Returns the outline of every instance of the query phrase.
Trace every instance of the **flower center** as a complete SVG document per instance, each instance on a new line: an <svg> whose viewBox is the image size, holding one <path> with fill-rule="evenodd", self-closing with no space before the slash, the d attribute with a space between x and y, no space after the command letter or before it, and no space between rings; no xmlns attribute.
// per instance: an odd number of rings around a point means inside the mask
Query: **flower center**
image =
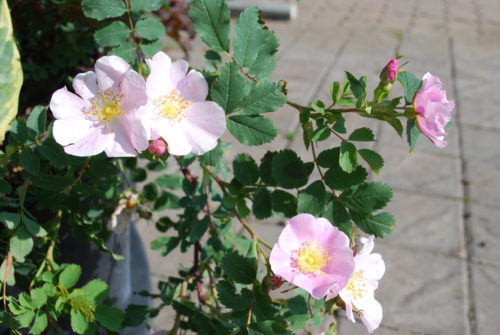
<svg viewBox="0 0 500 335"><path fill-rule="evenodd" d="M305 274L309 274L322 273L321 269L323 269L326 265L327 261L331 259L328 253L320 246L310 241L306 241L302 247L295 251L294 260L296 265L300 272Z"/></svg>
<svg viewBox="0 0 500 335"><path fill-rule="evenodd" d="M165 95L159 98L154 101L155 106L157 107L158 115L163 118L174 119L172 120L180 121L186 108L188 108L191 104L184 100L180 95L177 90L173 90L167 95Z"/></svg>
<svg viewBox="0 0 500 335"><path fill-rule="evenodd" d="M86 113L96 117L101 121L109 121L119 115L123 114L124 112L121 108L121 103L123 95L114 92L110 90L103 91L99 90L96 97L92 101L92 105L90 109Z"/></svg>
<svg viewBox="0 0 500 335"><path fill-rule="evenodd" d="M346 288L352 295L354 299L361 299L364 293L367 292L366 285L364 277L364 270L359 270L354 273L347 285Z"/></svg>

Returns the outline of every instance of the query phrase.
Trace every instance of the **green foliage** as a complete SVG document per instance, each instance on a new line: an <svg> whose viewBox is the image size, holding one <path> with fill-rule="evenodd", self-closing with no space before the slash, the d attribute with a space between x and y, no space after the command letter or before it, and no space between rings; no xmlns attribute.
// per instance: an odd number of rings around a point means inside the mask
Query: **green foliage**
<svg viewBox="0 0 500 335"><path fill-rule="evenodd" d="M259 177L259 169L256 163L250 155L244 154L239 154L234 158L233 163L233 169L235 177L238 182L243 185L252 185L256 183Z"/></svg>
<svg viewBox="0 0 500 335"><path fill-rule="evenodd" d="M414 97L416 93L422 84L422 80L418 79L415 75L408 71L398 72L397 80L400 82L404 89L404 94L405 100L407 105L412 105Z"/></svg>
<svg viewBox="0 0 500 335"><path fill-rule="evenodd" d="M208 46L216 51L224 52L223 51L229 52L229 37L229 29L230 13L226 3L224 0L193 0L190 6L189 15L193 23L194 28L201 38Z"/></svg>
<svg viewBox="0 0 500 335"><path fill-rule="evenodd" d="M279 152L273 159L272 164L272 175L278 184L280 186L284 188L298 188L303 186L308 182L308 177L312 171L313 165L306 163L305 165L303 162L294 151L288 149Z"/></svg>
<svg viewBox="0 0 500 335"><path fill-rule="evenodd" d="M415 118L411 119L408 119L407 124L406 133L407 137L407 141L408 143L410 148L410 152L414 152L418 138L421 133L417 125L417 122Z"/></svg>
<svg viewBox="0 0 500 335"><path fill-rule="evenodd" d="M298 206L297 211L300 213L309 213L314 215L320 217L322 212L325 205L326 196L326 192L324 184L322 181L318 180L309 185L308 187L303 190L299 192L298 199Z"/></svg>
<svg viewBox="0 0 500 335"><path fill-rule="evenodd" d="M230 114L238 108L241 107L243 99L248 94L250 87L250 83L239 70L239 66L235 63L226 63L222 68L220 74L214 82L212 88L211 98L216 102L225 110L226 114Z"/></svg>
<svg viewBox="0 0 500 335"><path fill-rule="evenodd" d="M232 135L242 143L250 146L259 145L270 142L277 136L277 130L271 120L259 115L232 115L227 120L227 128Z"/></svg>
<svg viewBox="0 0 500 335"><path fill-rule="evenodd" d="M135 27L138 34L144 38L148 40L155 40L165 35L165 28L161 22L154 18L144 18L136 23Z"/></svg>
<svg viewBox="0 0 500 335"><path fill-rule="evenodd" d="M257 272L256 264L256 260L251 258L247 258L235 253L227 253L222 260L221 266L225 274L230 278L235 281L239 283L246 284L251 284L255 280Z"/></svg>
<svg viewBox="0 0 500 335"><path fill-rule="evenodd" d="M98 44L102 46L118 46L123 44L128 38L131 32L130 28L124 23L120 21L114 21L97 30L94 37Z"/></svg>
<svg viewBox="0 0 500 335"><path fill-rule="evenodd" d="M125 13L126 9L125 3L121 0L83 0L82 5L83 11L86 17L98 20L103 20L109 18L113 18L121 16Z"/></svg>

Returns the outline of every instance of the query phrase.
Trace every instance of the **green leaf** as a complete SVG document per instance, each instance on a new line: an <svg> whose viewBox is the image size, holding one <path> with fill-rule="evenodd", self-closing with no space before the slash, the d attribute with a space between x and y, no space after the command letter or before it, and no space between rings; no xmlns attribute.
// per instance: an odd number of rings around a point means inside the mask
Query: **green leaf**
<svg viewBox="0 0 500 335"><path fill-rule="evenodd" d="M152 18L144 18L136 23L136 30L139 35L146 39L151 40L155 40L160 38L165 35L165 27L158 19Z"/></svg>
<svg viewBox="0 0 500 335"><path fill-rule="evenodd" d="M409 145L410 148L410 152L413 152L416 146L416 145L418 138L421 133L417 125L416 119L408 119L407 122L406 135L407 133L407 141Z"/></svg>
<svg viewBox="0 0 500 335"><path fill-rule="evenodd" d="M284 188L298 188L303 186L307 183L310 172L302 161L298 156L297 153L290 149L286 149L279 152L274 158L272 164L272 174L278 185Z"/></svg>
<svg viewBox="0 0 500 335"><path fill-rule="evenodd" d="M414 97L416 93L422 84L422 80L418 79L413 73L407 71L403 71L398 73L397 79L402 85L404 89L404 93L405 99L407 105L412 105Z"/></svg>
<svg viewBox="0 0 500 335"><path fill-rule="evenodd" d="M340 153L340 147L337 147L329 149L323 151L318 155L317 160L318 164L322 167L327 168L338 166L339 159Z"/></svg>
<svg viewBox="0 0 500 335"><path fill-rule="evenodd" d="M40 171L40 161L38 156L34 154L32 150L29 148L24 148L24 149L19 155L19 159L21 164L25 169L28 172L33 175L37 175Z"/></svg>
<svg viewBox="0 0 500 335"><path fill-rule="evenodd" d="M151 249L154 250L160 250L163 257L167 255L179 244L180 240L178 237L170 236L162 236L157 239L151 242Z"/></svg>
<svg viewBox="0 0 500 335"><path fill-rule="evenodd" d="M350 73L346 71L347 78L349 81L351 90L356 99L359 100L363 101L365 99L366 93L365 88L366 90L366 84L365 82L366 78L360 78L359 80Z"/></svg>
<svg viewBox="0 0 500 335"><path fill-rule="evenodd" d="M136 46L131 43L128 41L124 41L123 43L116 47L110 50L108 54L111 55L115 55L120 57L129 62L133 61L136 54Z"/></svg>
<svg viewBox="0 0 500 335"><path fill-rule="evenodd" d="M38 153L44 158L50 162L53 166L59 169L67 167L69 163L69 159L62 146L55 142L52 138L48 138L40 144L37 148Z"/></svg>
<svg viewBox="0 0 500 335"><path fill-rule="evenodd" d="M377 210L384 208L390 201L392 199L393 193L389 186L382 183L374 182L360 185L351 192L345 192L340 196L349 209L365 214L369 214Z"/></svg>
<svg viewBox="0 0 500 335"><path fill-rule="evenodd" d="M150 58L151 58L158 52L162 49L163 45L162 41L157 39L152 41L146 40L142 40L139 44L140 48L142 51L145 57Z"/></svg>
<svg viewBox="0 0 500 335"><path fill-rule="evenodd" d="M326 192L325 187L322 181L318 180L309 185L308 187L300 191L298 197L298 206L297 211L300 213L308 213L312 214L316 216L320 216L324 209Z"/></svg>
<svg viewBox="0 0 500 335"><path fill-rule="evenodd" d="M143 11L147 12L151 12L155 11L159 9L165 4L165 0L131 0L131 10L135 12Z"/></svg>
<svg viewBox="0 0 500 335"><path fill-rule="evenodd" d="M350 173L354 171L357 165L357 153L356 148L351 142L342 141L340 150L339 161L339 165L344 172Z"/></svg>
<svg viewBox="0 0 500 335"><path fill-rule="evenodd" d="M11 122L9 130L10 140L18 144L23 144L27 141L28 131L26 123L23 119L19 118ZM0 122L0 127L4 126ZM2 135L3 136L1 132L0 134L0 139Z"/></svg>
<svg viewBox="0 0 500 335"><path fill-rule="evenodd" d="M144 186L142 191L141 193L143 197L147 200L151 201L155 201L158 196L158 189L155 183L149 183Z"/></svg>
<svg viewBox="0 0 500 335"><path fill-rule="evenodd" d="M10 329L15 329L17 330L20 326L18 321L10 314L2 311L1 313L0 311L0 326Z"/></svg>
<svg viewBox="0 0 500 335"><path fill-rule="evenodd" d="M73 287L78 281L81 275L82 270L80 266L76 264L68 264L64 269L59 276L59 283L63 285L64 287L68 289Z"/></svg>
<svg viewBox="0 0 500 335"><path fill-rule="evenodd" d="M295 216L297 213L297 198L291 194L287 192L280 190L275 190L272 194L272 206L274 211L280 213L289 218Z"/></svg>
<svg viewBox="0 0 500 335"><path fill-rule="evenodd" d="M384 162L383 158L376 152L372 150L368 149L361 149L357 151L360 155L368 164L375 173L378 174L381 169L383 168Z"/></svg>
<svg viewBox="0 0 500 335"><path fill-rule="evenodd" d="M359 128L353 131L349 137L348 140L353 141L374 141L375 139L373 132L371 129L363 127L364 128Z"/></svg>
<svg viewBox="0 0 500 335"><path fill-rule="evenodd" d="M215 148L204 154L200 157L201 163L206 166L217 166L218 164L221 160L224 153L223 146L222 148L222 143L219 139L217 146Z"/></svg>
<svg viewBox="0 0 500 335"><path fill-rule="evenodd" d="M232 115L227 120L227 127L231 134L242 143L249 146L258 145L270 142L277 136L277 130L271 120L259 115Z"/></svg>
<svg viewBox="0 0 500 335"><path fill-rule="evenodd" d="M332 100L332 104L335 105L337 102L339 96L340 88L340 83L336 81L330 84L330 95Z"/></svg>
<svg viewBox="0 0 500 335"><path fill-rule="evenodd" d="M147 173L145 169L141 168L137 168L130 171L130 177L131 181L136 182L140 182L145 181L147 177Z"/></svg>
<svg viewBox="0 0 500 335"><path fill-rule="evenodd" d="M352 173L347 173L339 167L333 167L328 170L325 174L325 183L332 189L343 190L353 186L361 183L366 180L368 175L366 170L362 166L358 166Z"/></svg>
<svg viewBox="0 0 500 335"><path fill-rule="evenodd" d="M244 114L257 114L273 112L277 110L285 104L287 100L287 98L283 92L283 88L281 84L279 84L267 81L261 81L255 85L242 103L241 112Z"/></svg>
<svg viewBox="0 0 500 335"><path fill-rule="evenodd" d="M205 65L208 71L213 72L217 71L217 69L221 63L222 59L220 55L216 52L212 50L207 50L204 55L205 61Z"/></svg>
<svg viewBox="0 0 500 335"><path fill-rule="evenodd" d="M181 188L181 183L183 178L179 175L175 174L165 174L155 179L154 183L163 188L176 190Z"/></svg>
<svg viewBox="0 0 500 335"><path fill-rule="evenodd" d="M363 230L365 233L373 235L379 238L382 238L391 233L394 228L395 219L390 213L384 212L374 216L362 216L355 213L350 213L353 220L361 230Z"/></svg>
<svg viewBox="0 0 500 335"><path fill-rule="evenodd" d="M48 320L46 312L42 310L38 310L36 313L35 319L32 327L30 330L30 334L36 335L41 334L46 329L48 324Z"/></svg>
<svg viewBox="0 0 500 335"><path fill-rule="evenodd" d="M215 80L212 85L211 94L211 98L219 105L223 108L226 114L229 114L242 106L243 100L250 90L250 83L240 71L240 67L235 63L226 63L222 68L219 76Z"/></svg>
<svg viewBox="0 0 500 335"><path fill-rule="evenodd" d="M12 230L16 228L19 224L20 222L21 216L19 213L1 212L0 215L0 221L4 224L6 228Z"/></svg>
<svg viewBox="0 0 500 335"><path fill-rule="evenodd" d="M18 105L19 95L23 79L23 72L21 66L20 58L13 32L12 24L9 9L6 1L1 1L0 6L0 79L0 109L0 143L2 143L6 132L9 127L9 124L18 112Z"/></svg>
<svg viewBox="0 0 500 335"><path fill-rule="evenodd" d="M108 294L109 290L109 288L107 284L103 281L99 279L94 279L83 286L81 289L86 292L86 297L94 302L98 302L106 298Z"/></svg>
<svg viewBox="0 0 500 335"><path fill-rule="evenodd" d="M342 202L336 198L332 197L330 201L327 201L327 205L324 210L322 217L327 218L332 224L338 228L348 236L350 236L352 228L352 223L349 215L346 208Z"/></svg>
<svg viewBox="0 0 500 335"><path fill-rule="evenodd" d="M25 312L24 313L17 316L16 319L20 324L20 326L24 328L28 328L31 324L33 320L35 317L35 311L31 310L25 310Z"/></svg>
<svg viewBox="0 0 500 335"><path fill-rule="evenodd" d="M252 298L252 293L248 290L244 289L241 294L237 294L234 287L227 281L221 280L216 285L217 292L219 301L226 307L232 309L236 311L240 311L247 310L251 302Z"/></svg>
<svg viewBox="0 0 500 335"><path fill-rule="evenodd" d="M193 0L190 5L189 14L195 30L203 41L211 48L220 52L224 51L229 52L229 48L230 12L225 1L226 0Z"/></svg>
<svg viewBox="0 0 500 335"><path fill-rule="evenodd" d="M243 67L247 68L250 73L260 79L264 78L270 75L276 66L277 51L280 43L274 33L263 26L263 22L260 17L261 11L255 7L251 7L244 10L236 21L234 28L234 57L237 63Z"/></svg>
<svg viewBox="0 0 500 335"><path fill-rule="evenodd" d="M172 209L179 208L179 199L175 194L168 192L164 192L155 200L153 208L154 211L161 211L167 209Z"/></svg>
<svg viewBox="0 0 500 335"><path fill-rule="evenodd" d="M46 125L47 117L47 109L42 106L36 106L29 115L27 122L27 126L28 130L32 132L34 136L32 137L35 138L44 133Z"/></svg>
<svg viewBox="0 0 500 335"><path fill-rule="evenodd" d="M134 305L132 304L127 306L125 313L125 319L124 317L123 327L138 327L145 322L146 318L147 319L149 307L144 305Z"/></svg>
<svg viewBox="0 0 500 335"><path fill-rule="evenodd" d="M75 309L71 309L70 314L71 322L71 326L72 330L78 334L85 334L89 328L89 324L86 319L84 315L80 311Z"/></svg>
<svg viewBox="0 0 500 335"><path fill-rule="evenodd" d="M86 17L98 20L103 20L108 18L112 18L121 16L125 13L126 9L124 2L121 0L82 0L82 7L84 14Z"/></svg>
<svg viewBox="0 0 500 335"><path fill-rule="evenodd" d="M326 140L330 135L330 131L327 126L321 126L323 127L316 128L313 133L311 139L311 140L316 142Z"/></svg>
<svg viewBox="0 0 500 335"><path fill-rule="evenodd" d="M277 152L273 152L269 151L262 157L261 162L261 164L259 168L260 178L261 176L262 181L268 185L269 186L274 186L276 185L276 181L272 178L272 161L277 154Z"/></svg>
<svg viewBox="0 0 500 335"><path fill-rule="evenodd" d="M36 288L31 290L30 295L31 293L31 300L33 308L38 309L45 305L47 302L47 296L42 288Z"/></svg>
<svg viewBox="0 0 500 335"><path fill-rule="evenodd" d="M120 45L129 38L131 31L129 27L123 22L119 21L114 21L100 28L95 32L94 37L97 43L102 46L116 46Z"/></svg>
<svg viewBox="0 0 500 335"><path fill-rule="evenodd" d="M22 220L26 229L33 235L37 236L38 237L43 237L47 235L47 232L42 226L25 215L22 215Z"/></svg>
<svg viewBox="0 0 500 335"><path fill-rule="evenodd" d="M32 238L26 230L26 229L22 227L18 227L14 234L10 240L10 250L13 256L16 260L20 262L24 262L24 258L32 251L34 242Z"/></svg>
<svg viewBox="0 0 500 335"><path fill-rule="evenodd" d="M120 309L102 304L96 306L95 314L95 318L99 323L103 327L111 331L117 331L121 329L124 318L124 313Z"/></svg>
<svg viewBox="0 0 500 335"><path fill-rule="evenodd" d="M255 216L258 220L262 220L272 216L272 200L270 191L265 188L259 188L254 197L253 206L252 210Z"/></svg>
<svg viewBox="0 0 500 335"><path fill-rule="evenodd" d="M256 278L257 271L256 262L255 258L250 259L235 253L229 253L224 256L221 263L221 266L227 276L228 276L238 283L247 284L251 284Z"/></svg>
<svg viewBox="0 0 500 335"><path fill-rule="evenodd" d="M201 220L192 220L190 223L190 229L188 237L187 236L187 241L190 243L194 243L200 241L200 240L208 229L209 221L208 217L205 217Z"/></svg>
<svg viewBox="0 0 500 335"><path fill-rule="evenodd" d="M232 164L233 168L234 175L236 179L240 184L245 185L252 185L256 183L259 177L259 169L255 161L250 155L246 154L238 154L234 159Z"/></svg>

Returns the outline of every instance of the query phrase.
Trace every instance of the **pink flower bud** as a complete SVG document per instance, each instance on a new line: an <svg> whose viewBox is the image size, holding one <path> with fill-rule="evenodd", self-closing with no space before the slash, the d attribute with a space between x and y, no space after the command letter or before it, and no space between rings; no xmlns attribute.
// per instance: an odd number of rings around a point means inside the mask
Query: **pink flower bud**
<svg viewBox="0 0 500 335"><path fill-rule="evenodd" d="M159 139L155 140L150 141L150 143L148 149L152 154L157 156L161 156L165 153L167 149L167 145L163 140Z"/></svg>
<svg viewBox="0 0 500 335"><path fill-rule="evenodd" d="M396 58L392 58L387 64L382 71L380 75L380 78L382 82L387 83L393 83L395 80L397 75L398 67L398 59Z"/></svg>

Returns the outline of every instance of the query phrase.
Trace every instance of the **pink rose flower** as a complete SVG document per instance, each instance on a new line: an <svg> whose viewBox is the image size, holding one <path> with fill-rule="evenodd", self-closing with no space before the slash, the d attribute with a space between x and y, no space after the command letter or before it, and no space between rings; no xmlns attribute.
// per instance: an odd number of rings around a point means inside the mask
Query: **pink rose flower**
<svg viewBox="0 0 500 335"><path fill-rule="evenodd" d="M346 314L348 319L355 323L353 311L354 308L360 315L362 321L369 333L373 333L374 330L378 328L381 322L383 314L382 307L379 302L375 300L374 293L378 286L378 282L384 274L385 270L385 264L380 254L371 253L374 247L374 236L359 239L364 245L361 250L354 258L355 267L354 272L346 287L341 290L339 295L346 305ZM328 293L327 300L334 298L337 294L334 290Z"/></svg>
<svg viewBox="0 0 500 335"><path fill-rule="evenodd" d="M188 71L189 64L183 60L172 62L169 56L162 52L158 52L153 58L146 61L151 71L146 81L147 93L150 102L141 109L147 114L151 124L151 139L163 138L167 142L169 153L175 155L186 155L192 153L200 155L212 150L217 144L217 139L222 136L226 128L225 114L222 108L214 102L206 100L208 93L208 83L200 72L193 70Z"/></svg>
<svg viewBox="0 0 500 335"><path fill-rule="evenodd" d="M95 72L90 71L78 74L73 81L73 87L76 94L71 93L64 87L53 93L50 103L50 108L56 120L53 129L53 134L56 141L63 146L66 153L77 156L89 156L96 155L104 151L109 157L118 157L135 156L147 148L149 134L136 112L139 106L146 104L147 100L144 78L136 72L130 69L130 65L118 56L106 56L98 59L95 65Z"/></svg>
<svg viewBox="0 0 500 335"><path fill-rule="evenodd" d="M167 151L167 147L166 143L162 140L160 139L156 139L158 140L154 140L150 141L150 143L148 149L151 154L158 156L162 156Z"/></svg>
<svg viewBox="0 0 500 335"><path fill-rule="evenodd" d="M286 225L271 252L269 261L274 274L309 292L315 299L323 298L331 290L338 293L347 283L353 272L354 268L353 252L349 247L349 239L326 219L322 218L316 218L309 214L300 214L288 220Z"/></svg>
<svg viewBox="0 0 500 335"><path fill-rule="evenodd" d="M446 93L442 88L442 83L440 79L427 72L423 78L423 82L422 87L417 91L413 102L417 116L417 125L422 133L430 139L437 147L442 148L447 147L447 142L443 140L446 135L445 127L451 119L451 113L455 106L453 101L447 101Z"/></svg>
<svg viewBox="0 0 500 335"><path fill-rule="evenodd" d="M380 78L382 82L387 83L393 83L395 80L397 75L398 67L398 59L396 58L392 58L387 64L382 71L380 75Z"/></svg>

